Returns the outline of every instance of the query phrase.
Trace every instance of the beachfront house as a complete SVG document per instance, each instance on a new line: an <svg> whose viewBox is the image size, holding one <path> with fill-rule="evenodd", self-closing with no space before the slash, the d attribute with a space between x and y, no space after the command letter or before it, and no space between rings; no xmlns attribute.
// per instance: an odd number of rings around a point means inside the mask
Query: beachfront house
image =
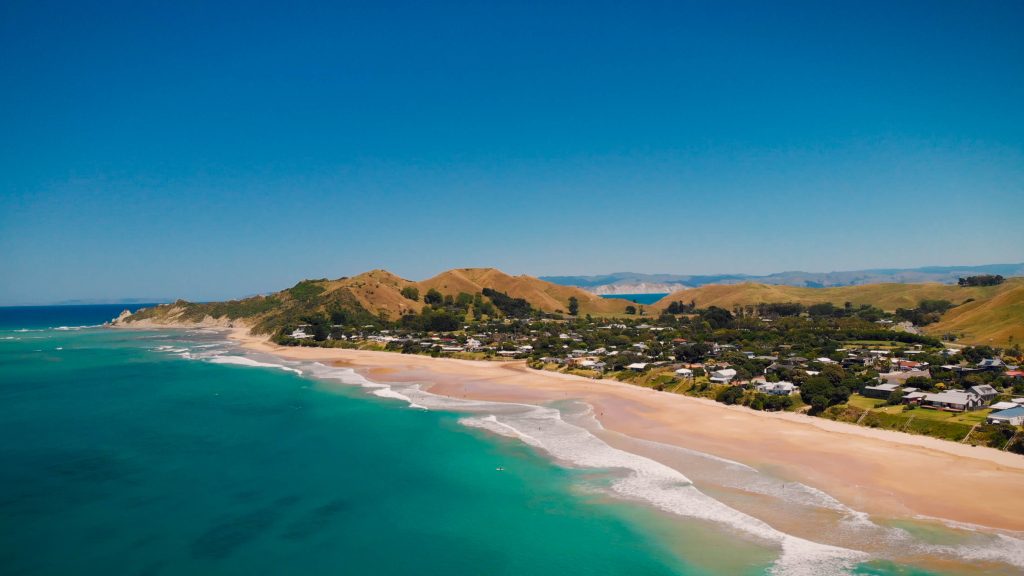
<svg viewBox="0 0 1024 576"><path fill-rule="evenodd" d="M885 382L885 383L869 386L865 386L863 390L863 396L871 398L886 399L895 391L901 388L902 384L899 382ZM915 388L910 391L916 390Z"/></svg>
<svg viewBox="0 0 1024 576"><path fill-rule="evenodd" d="M714 371L710 375L710 381L714 383L724 384L728 384L736 377L737 373L735 369L728 368Z"/></svg>
<svg viewBox="0 0 1024 576"><path fill-rule="evenodd" d="M927 394L922 401L922 406L942 410L960 412L972 410L976 409L982 406L980 397L971 392L960 390L952 390L939 393Z"/></svg>
<svg viewBox="0 0 1024 576"><path fill-rule="evenodd" d="M302 327L294 329L290 336L291 338L300 339L305 339L310 338L314 335L306 333Z"/></svg>
<svg viewBox="0 0 1024 576"><path fill-rule="evenodd" d="M790 382L781 381L779 382L767 382L757 385L755 389L759 392L771 395L786 396L793 394L796 390L796 386Z"/></svg>
<svg viewBox="0 0 1024 576"><path fill-rule="evenodd" d="M648 365L647 363L637 362L638 363L633 363L626 366L626 369L637 372L645 371Z"/></svg>
<svg viewBox="0 0 1024 576"><path fill-rule="evenodd" d="M969 392L974 394L979 397L983 405L987 405L993 401L998 394L997 390L990 385L979 385L970 387Z"/></svg>
<svg viewBox="0 0 1024 576"><path fill-rule="evenodd" d="M987 422L991 424L1007 424L1015 426L1019 426L1024 425L1024 406L1020 406L1010 409L994 412L987 417Z"/></svg>

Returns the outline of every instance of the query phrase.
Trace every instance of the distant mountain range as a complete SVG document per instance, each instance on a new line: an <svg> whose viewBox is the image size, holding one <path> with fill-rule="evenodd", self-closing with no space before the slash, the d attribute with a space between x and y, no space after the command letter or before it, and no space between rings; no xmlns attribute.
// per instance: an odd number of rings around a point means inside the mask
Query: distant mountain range
<svg viewBox="0 0 1024 576"><path fill-rule="evenodd" d="M762 275L733 274L705 275L650 274L624 272L591 276L544 276L539 278L558 285L575 286L599 295L669 293L677 290L713 284L723 284L752 283L819 288L884 283L919 283L934 282L954 285L960 277L983 274L996 274L1008 277L1024 276L1024 263L1012 264L995 264L975 266L935 266L915 268L893 268L827 272L813 272L791 271Z"/></svg>

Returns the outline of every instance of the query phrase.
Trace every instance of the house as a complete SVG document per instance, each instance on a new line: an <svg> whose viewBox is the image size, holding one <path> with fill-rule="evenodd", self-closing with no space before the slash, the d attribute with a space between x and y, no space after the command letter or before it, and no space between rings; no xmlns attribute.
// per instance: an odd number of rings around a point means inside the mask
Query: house
<svg viewBox="0 0 1024 576"><path fill-rule="evenodd" d="M693 371L688 368L680 368L676 370L675 369L674 373L677 377L685 379L693 379Z"/></svg>
<svg viewBox="0 0 1024 576"><path fill-rule="evenodd" d="M998 358L987 358L989 359L984 359L977 364L977 367L983 370L993 370L1002 371L1006 366L1002 360Z"/></svg>
<svg viewBox="0 0 1024 576"><path fill-rule="evenodd" d="M908 404L920 405L928 395L928 393L919 391L915 391L913 392L907 393L902 397L901 402L904 404Z"/></svg>
<svg viewBox="0 0 1024 576"><path fill-rule="evenodd" d="M919 377L930 378L932 374L927 370L910 370L906 371L897 371L880 374L879 379L882 383L893 384L897 384L901 385L907 381L910 377Z"/></svg>
<svg viewBox="0 0 1024 576"><path fill-rule="evenodd" d="M1024 406L1020 406L1010 409L994 412L988 416L987 423L994 424L1007 424L1015 426L1019 426L1024 425Z"/></svg>
<svg viewBox="0 0 1024 576"><path fill-rule="evenodd" d="M917 361L901 359L896 359L892 364L892 368L903 371L910 371L919 370L923 363Z"/></svg>
<svg viewBox="0 0 1024 576"><path fill-rule="evenodd" d="M968 391L976 395L980 398L983 405L989 404L999 394L991 385L978 385L970 388Z"/></svg>
<svg viewBox="0 0 1024 576"><path fill-rule="evenodd" d="M1004 375L1011 378L1024 378L1024 370L1009 370Z"/></svg>
<svg viewBox="0 0 1024 576"><path fill-rule="evenodd" d="M1018 404L1014 402L1005 401L1003 402L999 402L991 405L990 408L995 412L1006 410L1018 407Z"/></svg>
<svg viewBox="0 0 1024 576"><path fill-rule="evenodd" d="M956 390L926 395L923 400L922 406L936 409L960 412L977 409L981 404L980 398L976 395L965 391Z"/></svg>
<svg viewBox="0 0 1024 576"><path fill-rule="evenodd" d="M710 381L715 383L728 384L736 377L737 373L735 369L728 368L711 372L710 377Z"/></svg>
<svg viewBox="0 0 1024 576"><path fill-rule="evenodd" d="M795 392L796 386L790 382L781 381L779 382L758 384L755 389L759 392L772 395L788 396Z"/></svg>
<svg viewBox="0 0 1024 576"><path fill-rule="evenodd" d="M886 382L872 386L866 386L863 391L863 396L871 398L888 399L891 393L901 388L901 383L895 382L890 383Z"/></svg>
<svg viewBox="0 0 1024 576"><path fill-rule="evenodd" d="M638 362L630 364L625 367L626 369L638 372L642 372L646 369L648 365L647 363Z"/></svg>
<svg viewBox="0 0 1024 576"><path fill-rule="evenodd" d="M290 334L290 338L301 339L311 338L313 335L306 333L303 328L297 328Z"/></svg>

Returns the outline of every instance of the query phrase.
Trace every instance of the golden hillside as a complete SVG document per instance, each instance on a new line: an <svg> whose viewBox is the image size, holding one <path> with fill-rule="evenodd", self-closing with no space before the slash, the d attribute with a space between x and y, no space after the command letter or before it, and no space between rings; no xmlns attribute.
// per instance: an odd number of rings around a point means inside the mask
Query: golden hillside
<svg viewBox="0 0 1024 576"><path fill-rule="evenodd" d="M729 309L739 305L792 302L807 305L829 302L842 307L847 301L856 306L867 304L890 312L898 308L914 308L923 300L947 300L959 306L946 313L940 322L924 327L927 332L934 335L949 333L962 334L962 343L1007 345L1011 334L1018 343L1024 336L1024 278L1012 278L997 286L967 287L934 283L914 284L889 283L823 288L813 288L747 283L728 285L710 285L674 292L651 306L652 314L660 311L674 301L688 303L693 300L700 308L714 306Z"/></svg>
<svg viewBox="0 0 1024 576"><path fill-rule="evenodd" d="M1003 284L1007 288L986 299L981 299L962 305L947 312L939 322L925 327L927 333L939 336L947 333L962 334L961 341L973 344L1005 345L1024 342L1024 283L1017 279L1012 279Z"/></svg>
<svg viewBox="0 0 1024 576"><path fill-rule="evenodd" d="M622 299L607 299L575 287L553 284L528 275L512 276L493 268L464 268L450 270L418 283L422 293L432 288L446 295L456 295L460 292L474 294L488 288L505 293L512 297L525 299L534 307L547 312L561 311L567 312L569 298L574 296L579 300L580 314L622 314L631 303Z"/></svg>

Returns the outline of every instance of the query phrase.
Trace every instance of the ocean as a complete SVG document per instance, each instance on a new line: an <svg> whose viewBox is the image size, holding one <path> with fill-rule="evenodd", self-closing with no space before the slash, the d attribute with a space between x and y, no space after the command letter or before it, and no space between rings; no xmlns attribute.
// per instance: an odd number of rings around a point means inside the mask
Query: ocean
<svg viewBox="0 0 1024 576"><path fill-rule="evenodd" d="M347 369L280 361L238 350L218 332L199 330L138 331L105 329L97 325L117 315L124 306L0 308L0 572L6 575L382 574L507 575L917 574L943 573L881 559L849 556L788 538L782 547L750 535L768 529L698 492L674 471L614 449L586 432L579 406L537 407L462 402L371 382ZM747 482L746 472L726 464L703 465L703 474L722 473ZM931 526L927 538L948 547L960 539ZM1009 573L1021 566L984 565L985 573ZM972 573L953 565L948 574Z"/></svg>
<svg viewBox="0 0 1024 576"><path fill-rule="evenodd" d="M642 305L649 305L653 304L664 297L668 295L668 293L664 293L646 294L626 294L600 295L604 298L609 298L624 299Z"/></svg>

